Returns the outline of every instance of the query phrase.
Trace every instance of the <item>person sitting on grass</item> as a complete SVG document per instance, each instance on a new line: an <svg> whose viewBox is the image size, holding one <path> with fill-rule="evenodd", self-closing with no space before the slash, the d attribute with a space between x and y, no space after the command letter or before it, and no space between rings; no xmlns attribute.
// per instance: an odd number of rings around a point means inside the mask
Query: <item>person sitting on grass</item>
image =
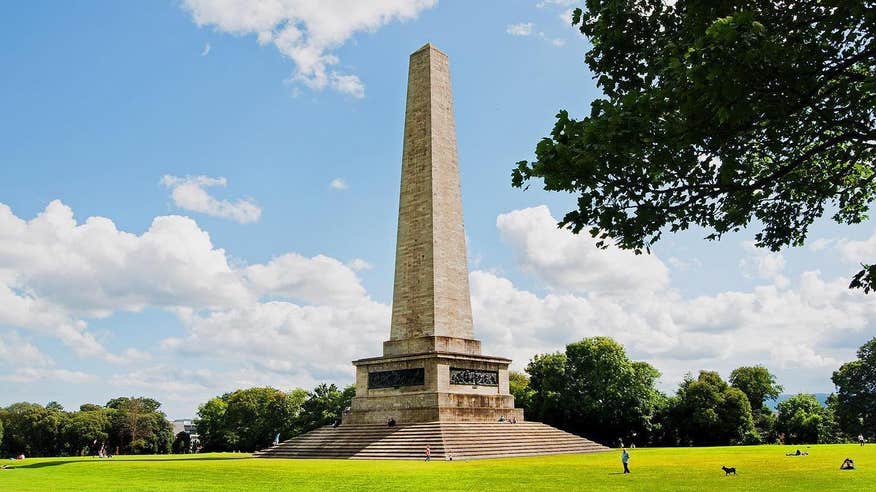
<svg viewBox="0 0 876 492"><path fill-rule="evenodd" d="M850 458L846 458L843 462L840 468L842 470L851 470L855 469L853 460Z"/></svg>

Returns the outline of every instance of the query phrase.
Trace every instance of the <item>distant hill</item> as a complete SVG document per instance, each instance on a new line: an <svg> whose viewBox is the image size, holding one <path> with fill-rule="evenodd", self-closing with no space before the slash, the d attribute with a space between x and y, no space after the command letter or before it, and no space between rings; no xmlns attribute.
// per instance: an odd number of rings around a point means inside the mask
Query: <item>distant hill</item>
<svg viewBox="0 0 876 492"><path fill-rule="evenodd" d="M786 400L795 395L793 394L780 394L777 400L767 400L766 405L772 410L776 410L778 403ZM823 404L821 405L826 405L826 400L830 393L813 393L816 398Z"/></svg>

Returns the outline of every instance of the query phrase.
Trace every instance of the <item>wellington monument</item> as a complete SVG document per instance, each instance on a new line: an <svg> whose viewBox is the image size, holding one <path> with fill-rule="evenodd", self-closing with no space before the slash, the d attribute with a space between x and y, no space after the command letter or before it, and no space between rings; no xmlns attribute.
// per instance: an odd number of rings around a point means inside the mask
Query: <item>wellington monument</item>
<svg viewBox="0 0 876 492"><path fill-rule="evenodd" d="M400 422L453 421L495 421L501 417L523 419L522 410L514 409L514 398L509 394L508 359L482 355L480 341L474 338L472 320L455 129L448 57L428 43L411 55L408 80L396 253L395 274L390 339L383 344L383 357L356 360L356 393L351 410L344 418L344 423L377 423L392 418Z"/></svg>
<svg viewBox="0 0 876 492"><path fill-rule="evenodd" d="M509 390L508 358L483 355L473 328L448 56L428 43L410 56L406 106L392 314L389 339L383 343L383 356L356 360L356 395L341 422L300 435L255 454L259 457L393 459L421 459L424 447L429 444L433 457L479 458L602 451L608 448L538 422L524 422L523 410L514 408L514 399Z"/></svg>

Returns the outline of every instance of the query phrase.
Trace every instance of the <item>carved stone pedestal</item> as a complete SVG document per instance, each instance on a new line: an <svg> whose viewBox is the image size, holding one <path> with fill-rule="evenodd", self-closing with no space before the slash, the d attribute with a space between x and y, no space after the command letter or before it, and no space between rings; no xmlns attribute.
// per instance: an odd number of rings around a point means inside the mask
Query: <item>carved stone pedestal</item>
<svg viewBox="0 0 876 492"><path fill-rule="evenodd" d="M455 353L424 353L408 355L371 358L354 361L357 369L357 395L353 400L351 409L344 417L344 424L385 423L390 417L401 423L444 421L473 422L496 422L499 418L523 420L522 409L515 409L513 396L509 395L508 365L511 361L505 358Z"/></svg>

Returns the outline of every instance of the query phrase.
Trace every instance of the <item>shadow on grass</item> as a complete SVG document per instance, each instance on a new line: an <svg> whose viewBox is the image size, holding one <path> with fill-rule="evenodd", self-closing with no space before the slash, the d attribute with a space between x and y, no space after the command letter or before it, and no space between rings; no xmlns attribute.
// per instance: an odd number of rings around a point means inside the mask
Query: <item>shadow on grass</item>
<svg viewBox="0 0 876 492"><path fill-rule="evenodd" d="M60 460L42 462L20 465L12 465L7 469L37 469L47 467L58 466L73 463L117 462L129 463L134 462L177 462L182 463L196 461L227 461L234 460L253 459L249 456L242 456L238 457L214 457L192 458L161 458L157 459L141 458L101 459L88 460L86 459Z"/></svg>
<svg viewBox="0 0 876 492"><path fill-rule="evenodd" d="M10 465L9 469L35 469L54 466L61 465L69 463L73 463L82 460L63 460L59 461L43 462L29 464L19 465Z"/></svg>

